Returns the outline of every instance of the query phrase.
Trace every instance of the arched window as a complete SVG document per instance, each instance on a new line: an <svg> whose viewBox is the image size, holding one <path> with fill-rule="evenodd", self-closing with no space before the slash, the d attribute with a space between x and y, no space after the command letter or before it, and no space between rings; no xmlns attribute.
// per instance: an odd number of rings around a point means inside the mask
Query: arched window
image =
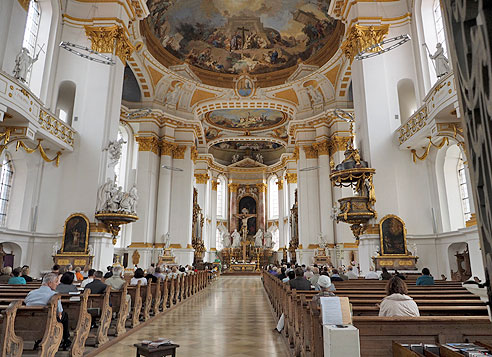
<svg viewBox="0 0 492 357"><path fill-rule="evenodd" d="M463 158L463 153L461 152L459 157L457 170L458 176L458 180L460 188L460 194L463 212L465 222L469 220L471 217L469 193L467 184L466 171Z"/></svg>
<svg viewBox="0 0 492 357"><path fill-rule="evenodd" d="M128 161L128 147L129 137L128 132L126 128L120 125L118 132L117 140L123 139L124 143L122 146L120 159L114 167L114 173L116 178L115 183L119 186L125 187L126 180L126 176Z"/></svg>
<svg viewBox="0 0 492 357"><path fill-rule="evenodd" d="M226 180L221 176L218 177L217 196L217 208L216 213L217 217L221 218L225 218L226 216Z"/></svg>
<svg viewBox="0 0 492 357"><path fill-rule="evenodd" d="M444 27L442 14L441 9L440 0L434 0L433 5L433 11L434 21L436 33L437 41L441 43L443 47L444 54L447 56L447 48L445 36L445 32Z"/></svg>
<svg viewBox="0 0 492 357"><path fill-rule="evenodd" d="M278 219L279 215L278 194L278 186L277 184L278 180L276 176L273 176L269 179L268 184L268 213L269 219Z"/></svg>
<svg viewBox="0 0 492 357"><path fill-rule="evenodd" d="M26 48L29 52L30 57L34 57L36 54L36 47L39 29L41 13L40 7L38 1L29 1L29 6L27 19L24 34L22 47ZM30 73L26 79L28 81Z"/></svg>
<svg viewBox="0 0 492 357"><path fill-rule="evenodd" d="M5 226L6 222L8 206L11 191L14 172L11 158L9 154L5 154L2 164L0 175L0 226Z"/></svg>

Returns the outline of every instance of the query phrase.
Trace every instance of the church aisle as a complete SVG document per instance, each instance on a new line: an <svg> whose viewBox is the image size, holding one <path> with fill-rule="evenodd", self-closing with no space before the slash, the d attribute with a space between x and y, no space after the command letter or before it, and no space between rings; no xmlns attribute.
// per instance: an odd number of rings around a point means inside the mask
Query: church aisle
<svg viewBox="0 0 492 357"><path fill-rule="evenodd" d="M170 338L181 346L177 350L177 356L226 356L230 357L251 356L259 357L264 356L288 356L288 351L282 338L279 334L272 331L276 324L271 311L266 293L265 293L259 276L240 276L236 277L222 276L210 287L195 297L158 318L148 325L99 354L100 357L135 356L135 350L133 344L145 339L156 339L160 337Z"/></svg>

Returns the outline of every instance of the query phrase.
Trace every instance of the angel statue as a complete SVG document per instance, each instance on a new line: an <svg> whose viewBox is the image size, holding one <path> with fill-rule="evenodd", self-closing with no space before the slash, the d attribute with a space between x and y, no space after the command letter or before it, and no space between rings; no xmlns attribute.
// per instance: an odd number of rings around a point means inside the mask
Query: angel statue
<svg viewBox="0 0 492 357"><path fill-rule="evenodd" d="M233 247L236 248L240 246L241 237L237 229L235 229L231 236L233 240Z"/></svg>
<svg viewBox="0 0 492 357"><path fill-rule="evenodd" d="M170 245L170 234L168 231L167 233L163 235L164 248L167 249L169 249Z"/></svg>
<svg viewBox="0 0 492 357"><path fill-rule="evenodd" d="M114 183L112 179L108 178L106 182L98 189L97 196L96 213L99 212L104 211L108 209L108 203L110 202L111 198L111 191L113 187Z"/></svg>
<svg viewBox="0 0 492 357"><path fill-rule="evenodd" d="M229 248L231 244L231 234L227 231L222 234L223 246L225 248Z"/></svg>
<svg viewBox="0 0 492 357"><path fill-rule="evenodd" d="M262 247L263 245L263 233L261 229L259 229L255 235L254 237L255 239L255 246L258 247Z"/></svg>
<svg viewBox="0 0 492 357"><path fill-rule="evenodd" d="M318 235L318 243L320 247L324 249L328 244L327 238L325 234L325 236L320 232Z"/></svg>
<svg viewBox="0 0 492 357"><path fill-rule="evenodd" d="M53 256L57 255L59 250L60 250L60 246L59 242L57 242L53 245L52 250L52 254Z"/></svg>
<svg viewBox="0 0 492 357"><path fill-rule="evenodd" d="M271 232L270 231L266 231L264 235L265 241L265 247L267 248L271 248L273 247L272 242L273 237Z"/></svg>
<svg viewBox="0 0 492 357"><path fill-rule="evenodd" d="M313 107L319 105L323 103L323 98L322 96L317 89L315 89L312 85L308 85L306 88L308 94L310 98L311 104Z"/></svg>
<svg viewBox="0 0 492 357"><path fill-rule="evenodd" d="M109 155L109 160L108 167L116 165L120 159L122 154L122 148L123 144L126 144L126 140L125 142L123 138L118 139L120 140L110 141L108 145L103 151L108 151Z"/></svg>

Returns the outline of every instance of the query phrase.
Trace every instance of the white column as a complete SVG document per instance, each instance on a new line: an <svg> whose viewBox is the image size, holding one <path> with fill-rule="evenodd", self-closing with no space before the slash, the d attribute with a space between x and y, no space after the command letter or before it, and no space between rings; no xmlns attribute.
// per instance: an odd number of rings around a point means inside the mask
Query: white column
<svg viewBox="0 0 492 357"><path fill-rule="evenodd" d="M162 143L161 146L161 152L159 172L158 196L157 203L156 228L155 241L158 247L164 244L163 236L169 232L170 207L171 201L170 202L171 190L172 166L172 152L166 143Z"/></svg>
<svg viewBox="0 0 492 357"><path fill-rule="evenodd" d="M318 150L319 155L318 160L319 167L318 171L319 191L320 221L322 235L327 237L328 243L333 244L335 243L335 239L332 218L331 220L332 202L331 182L329 177L330 173L329 155L328 148L324 146L324 150Z"/></svg>
<svg viewBox="0 0 492 357"><path fill-rule="evenodd" d="M218 182L215 177L211 182L211 189L210 208L210 212L209 212L211 219L209 241L209 247L207 248L209 251L209 261L215 260L217 247L216 244L217 214L216 216L217 210L217 196Z"/></svg>
<svg viewBox="0 0 492 357"><path fill-rule="evenodd" d="M172 251L180 265L192 264L193 260L193 250L191 245L192 223L193 192L194 170L194 165L189 147L187 146L183 156L179 155L175 155L173 159L173 166L183 171L173 171L172 176L171 203L170 230L171 244L179 245L182 248L174 248Z"/></svg>
<svg viewBox="0 0 492 357"><path fill-rule="evenodd" d="M284 195L285 197L284 190L284 182L283 178L280 178L277 183L278 187L278 208L279 214L278 218L279 238L279 248L283 248L288 244L287 235L285 231L284 219L285 215L285 204Z"/></svg>

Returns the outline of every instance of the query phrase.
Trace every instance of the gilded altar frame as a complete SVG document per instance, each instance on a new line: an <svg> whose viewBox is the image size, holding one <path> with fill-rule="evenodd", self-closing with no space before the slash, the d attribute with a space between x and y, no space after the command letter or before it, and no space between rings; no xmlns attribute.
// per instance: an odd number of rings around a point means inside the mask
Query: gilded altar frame
<svg viewBox="0 0 492 357"><path fill-rule="evenodd" d="M90 223L88 218L82 213L73 213L65 220L63 236L61 250L59 255L76 255L78 256L89 255L88 250L87 251L89 241ZM67 223L72 219L76 217L82 218L85 221L86 227L84 234L84 252L69 252L65 251L65 247L67 234Z"/></svg>
<svg viewBox="0 0 492 357"><path fill-rule="evenodd" d="M404 257L408 256L407 243L407 232L405 223L401 218L397 216L392 214L388 214L381 219L379 223L379 230L380 242L381 256L382 256ZM395 219L399 221L400 222L402 226L402 230L404 247L404 251L403 253L395 254L389 254L384 252L383 226L383 223L389 219Z"/></svg>

